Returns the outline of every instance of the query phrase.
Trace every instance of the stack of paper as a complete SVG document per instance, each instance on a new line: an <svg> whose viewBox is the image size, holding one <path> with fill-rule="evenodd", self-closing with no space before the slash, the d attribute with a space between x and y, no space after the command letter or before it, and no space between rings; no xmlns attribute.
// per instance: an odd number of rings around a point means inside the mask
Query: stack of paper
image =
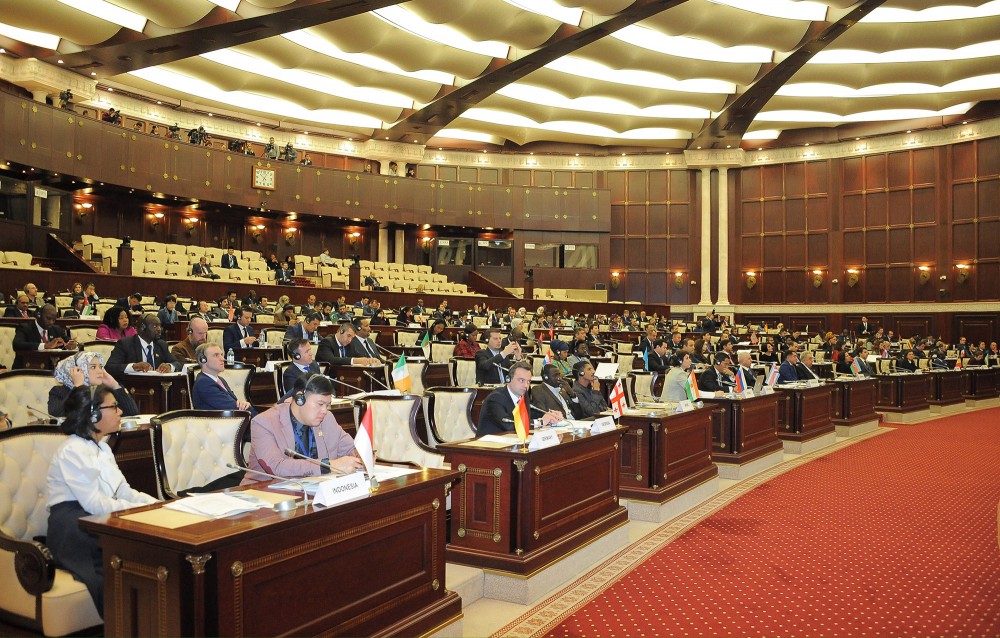
<svg viewBox="0 0 1000 638"><path fill-rule="evenodd" d="M270 507L269 503L255 499L256 502L247 499L237 498L228 494L216 493L208 493L190 496L167 503L164 508L210 518L222 518L252 511L262 508Z"/></svg>

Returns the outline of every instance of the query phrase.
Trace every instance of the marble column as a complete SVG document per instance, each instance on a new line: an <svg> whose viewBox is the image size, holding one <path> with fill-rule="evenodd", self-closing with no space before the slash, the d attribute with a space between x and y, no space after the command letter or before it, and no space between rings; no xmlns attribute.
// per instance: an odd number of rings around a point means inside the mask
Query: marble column
<svg viewBox="0 0 1000 638"><path fill-rule="evenodd" d="M728 295L729 271L728 257L729 229L728 188L728 168L719 167L719 176L718 192L719 202L719 227L718 248L719 280L717 305L722 306L730 306Z"/></svg>
<svg viewBox="0 0 1000 638"><path fill-rule="evenodd" d="M700 279L701 297L698 305L705 306L711 305L711 266L712 262L711 251L711 208L710 204L711 192L711 168L700 168L701 192L701 274Z"/></svg>

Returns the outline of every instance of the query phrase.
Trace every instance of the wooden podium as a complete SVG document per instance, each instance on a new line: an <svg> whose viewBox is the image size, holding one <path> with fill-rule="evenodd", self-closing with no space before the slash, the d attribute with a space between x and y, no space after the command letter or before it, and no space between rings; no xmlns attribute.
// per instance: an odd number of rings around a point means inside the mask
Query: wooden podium
<svg viewBox="0 0 1000 638"><path fill-rule="evenodd" d="M422 472L383 482L379 491L369 498L329 508L301 508L282 514L269 509L170 529L126 520L119 513L81 519L82 528L98 537L103 548L105 588L105 636L228 636L341 635L354 636L423 635L461 617L460 596L445 589L446 492L457 472L427 469Z"/></svg>

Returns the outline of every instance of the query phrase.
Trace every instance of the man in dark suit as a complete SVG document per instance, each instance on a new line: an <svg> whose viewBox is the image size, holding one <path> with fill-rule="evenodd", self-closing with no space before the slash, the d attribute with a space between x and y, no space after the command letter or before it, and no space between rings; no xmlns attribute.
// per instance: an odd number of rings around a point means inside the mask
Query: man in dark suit
<svg viewBox="0 0 1000 638"><path fill-rule="evenodd" d="M867 359L869 352L866 347L862 346L853 354L853 359L857 360L861 375L866 376L874 376L874 372L869 364L868 365Z"/></svg>
<svg viewBox="0 0 1000 638"><path fill-rule="evenodd" d="M798 377L801 380L821 379L817 371L813 368L814 358L812 352L807 351L802 354L799 362L794 366Z"/></svg>
<svg viewBox="0 0 1000 638"><path fill-rule="evenodd" d="M76 343L69 340L67 332L61 327L54 324L59 313L53 305L47 304L40 309L36 320L19 322L15 329L12 346L15 353L15 358L13 364L14 369L22 368L24 364L22 352L30 351L67 348L76 350Z"/></svg>
<svg viewBox="0 0 1000 638"><path fill-rule="evenodd" d="M737 354L738 367L736 372L742 371L747 385L747 389L753 389L756 380L756 376L752 369L753 362L751 355L748 351L742 351Z"/></svg>
<svg viewBox="0 0 1000 638"><path fill-rule="evenodd" d="M515 430L513 412L515 405L528 391L532 374L531 365L526 362L517 362L510 367L510 382L493 390L484 401L480 412L477 430L477 436L502 433ZM556 423L559 419L550 412L546 412L542 417L542 424Z"/></svg>
<svg viewBox="0 0 1000 638"><path fill-rule="evenodd" d="M356 334L353 324L346 322L341 325L336 333L327 337L320 342L316 356L316 360L338 366L343 365L365 365L378 364L379 360L366 357L354 357L351 352L350 346Z"/></svg>
<svg viewBox="0 0 1000 638"><path fill-rule="evenodd" d="M371 327L369 318L364 318L355 322L355 327L356 335L350 344L349 353L352 357L373 359L380 363L385 363L377 348L371 339Z"/></svg>
<svg viewBox="0 0 1000 638"><path fill-rule="evenodd" d="M313 341L322 318L322 313L312 312L308 312L301 322L287 327L283 338L284 341L291 341L297 339L305 339L309 341Z"/></svg>
<svg viewBox="0 0 1000 638"><path fill-rule="evenodd" d="M252 416L256 416L257 412L250 405L247 401L239 400L226 381L221 375L225 369L225 357L221 349L217 344L205 343L196 348L196 359L201 367L201 371L197 376L193 385L191 397L194 410L249 410Z"/></svg>
<svg viewBox="0 0 1000 638"><path fill-rule="evenodd" d="M533 411L532 416L537 416L541 411L558 413L558 420L573 418L572 404L579 401L569 391L568 384L564 383L564 377L558 366L551 364L544 364L541 373L543 383L534 385L529 392L530 404Z"/></svg>
<svg viewBox="0 0 1000 638"><path fill-rule="evenodd" d="M207 262L207 258L203 256L200 258L199 263L194 264L192 267L192 274L197 277L215 280L220 279L220 276L212 272L211 266Z"/></svg>
<svg viewBox="0 0 1000 638"><path fill-rule="evenodd" d="M645 328L646 333L644 337L640 338L637 352L640 353L650 350L654 347L653 342L657 340L657 329L655 325L649 324Z"/></svg>
<svg viewBox="0 0 1000 638"><path fill-rule="evenodd" d="M4 313L4 318L20 318L27 319L35 317L30 308L30 298L25 294L19 294L15 303L15 305L7 307Z"/></svg>
<svg viewBox="0 0 1000 638"><path fill-rule="evenodd" d="M792 350L785 351L785 359L779 368L779 372L778 383L787 383L799 380L798 374L795 367L798 362L798 355L796 351Z"/></svg>
<svg viewBox="0 0 1000 638"><path fill-rule="evenodd" d="M732 391L735 383L730 370L730 366L732 362L730 356L724 352L720 352L715 355L714 365L702 372L698 379L698 386L699 392L704 392L713 393L717 396L721 396L726 393Z"/></svg>
<svg viewBox="0 0 1000 638"><path fill-rule="evenodd" d="M239 310L236 318L236 322L225 329L223 333L223 349L227 354L230 349L234 350L257 347L259 341L256 335L256 332L250 324L252 320L252 312L248 309L243 308Z"/></svg>
<svg viewBox="0 0 1000 638"><path fill-rule="evenodd" d="M287 261L282 262L281 268L275 271L275 283L278 285L294 286L295 284L293 277L294 272L290 269Z"/></svg>
<svg viewBox="0 0 1000 638"><path fill-rule="evenodd" d="M373 291L375 288L381 286L377 278L373 273L371 273L365 277L364 285L370 287Z"/></svg>
<svg viewBox="0 0 1000 638"><path fill-rule="evenodd" d="M126 373L131 372L146 372L154 370L163 374L179 370L181 366L170 352L166 343L160 338L162 327L156 314L146 314L139 321L139 334L119 340L115 345L109 357L106 370L120 382L124 382Z"/></svg>
<svg viewBox="0 0 1000 638"><path fill-rule="evenodd" d="M711 311L706 314L705 318L701 322L701 329L703 333L709 334L714 333L717 327L717 324L714 318L714 312Z"/></svg>
<svg viewBox="0 0 1000 638"><path fill-rule="evenodd" d="M227 253L222 255L221 260L221 267L228 269L239 269L238 261L234 254L234 248L228 248Z"/></svg>
<svg viewBox="0 0 1000 638"><path fill-rule="evenodd" d="M291 364L286 367L282 376L283 387L286 394L280 399L283 400L290 396L296 380L302 375L321 372L319 364L315 362L315 352L310 342L305 339L299 338L289 342L287 347L289 356L292 360Z"/></svg>
<svg viewBox="0 0 1000 638"><path fill-rule="evenodd" d="M514 356L520 356L520 348L516 342L510 343L506 346L501 346L502 340L500 331L496 329L490 329L488 334L487 347L477 351L475 356L476 364L476 381L477 385L501 384L506 382L507 371L515 361Z"/></svg>
<svg viewBox="0 0 1000 638"><path fill-rule="evenodd" d="M661 339L655 339L652 343L652 349L648 352L647 359L648 363L647 368L648 372L664 373L670 367L667 356L668 348L667 343Z"/></svg>
<svg viewBox="0 0 1000 638"><path fill-rule="evenodd" d="M863 316L860 322L857 326L856 330L858 338L867 338L871 336L874 331L872 325L868 321L867 317Z"/></svg>

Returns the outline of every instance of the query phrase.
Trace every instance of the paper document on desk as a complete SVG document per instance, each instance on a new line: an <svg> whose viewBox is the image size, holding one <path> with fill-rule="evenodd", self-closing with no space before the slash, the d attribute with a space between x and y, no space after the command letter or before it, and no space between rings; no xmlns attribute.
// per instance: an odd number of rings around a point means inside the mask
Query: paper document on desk
<svg viewBox="0 0 1000 638"><path fill-rule="evenodd" d="M164 508L211 518L223 518L256 510L262 508L270 507L269 503L255 499L238 498L228 494L211 493L191 496L173 501L164 505Z"/></svg>
<svg viewBox="0 0 1000 638"><path fill-rule="evenodd" d="M618 363L600 362L595 372L595 377L601 379L608 379L617 377L618 373Z"/></svg>
<svg viewBox="0 0 1000 638"><path fill-rule="evenodd" d="M292 479L268 485L268 489L272 489L289 491L302 493L303 489L310 495L315 495L319 484L334 477L330 475L314 476Z"/></svg>
<svg viewBox="0 0 1000 638"><path fill-rule="evenodd" d="M408 474L420 472L421 470L408 467L399 467L375 464L375 478L381 482L382 481L388 480L404 476Z"/></svg>

